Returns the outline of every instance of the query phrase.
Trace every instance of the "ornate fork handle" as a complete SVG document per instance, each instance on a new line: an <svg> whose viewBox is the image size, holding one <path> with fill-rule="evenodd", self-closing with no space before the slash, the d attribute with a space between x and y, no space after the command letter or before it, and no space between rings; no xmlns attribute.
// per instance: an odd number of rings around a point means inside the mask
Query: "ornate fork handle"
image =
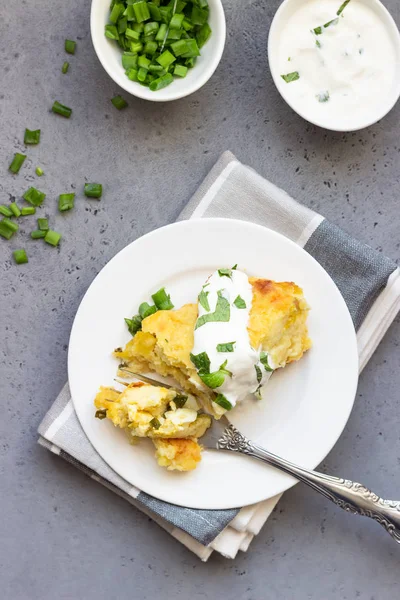
<svg viewBox="0 0 400 600"><path fill-rule="evenodd" d="M382 499L360 483L327 475L299 467L269 452L263 448L253 443L240 433L234 426L230 425L225 430L223 435L218 442L218 449L238 452L256 458L273 466L295 477L326 497L339 507L350 513L369 517L380 523L396 542L400 544L400 502Z"/></svg>

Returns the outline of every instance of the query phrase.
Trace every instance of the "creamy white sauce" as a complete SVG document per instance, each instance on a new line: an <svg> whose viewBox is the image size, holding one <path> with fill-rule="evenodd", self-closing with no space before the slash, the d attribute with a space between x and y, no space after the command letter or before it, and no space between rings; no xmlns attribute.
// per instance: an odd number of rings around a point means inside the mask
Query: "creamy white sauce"
<svg viewBox="0 0 400 600"><path fill-rule="evenodd" d="M338 17L341 0L310 0L305 2L299 2L299 7L282 26L278 54L278 63L281 76L298 72L300 78L287 84L282 80L288 100L305 116L310 115L316 121L351 129L371 114L372 119L378 109L390 96L396 80L396 50L387 29L377 13L361 0L351 0ZM313 30L322 27L322 33L317 35ZM330 26L324 27L331 20L336 20Z"/></svg>
<svg viewBox="0 0 400 600"><path fill-rule="evenodd" d="M210 373L218 371L226 360L227 362L224 368L232 373L232 377L226 374L222 385L215 389L216 393L223 394L233 407L250 393L254 393L258 388L268 380L270 373L268 373L260 362L260 353L251 347L247 329L252 301L252 288L245 273L235 270L231 270L231 277L221 275L216 271L207 281L204 288L209 306L209 311L199 303L199 320L204 315L215 312L218 300L218 291L229 303L229 321L210 321L195 329L192 354L196 355L206 352L210 361ZM221 352L217 350L217 344L233 343L233 352ZM247 306L239 309L234 303L239 296ZM255 366L259 367L262 379L259 383Z"/></svg>

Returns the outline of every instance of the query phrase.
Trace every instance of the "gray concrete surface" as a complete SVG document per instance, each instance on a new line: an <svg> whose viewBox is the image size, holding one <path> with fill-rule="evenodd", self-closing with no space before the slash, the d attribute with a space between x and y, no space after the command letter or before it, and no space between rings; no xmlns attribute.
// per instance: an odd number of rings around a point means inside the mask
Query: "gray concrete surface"
<svg viewBox="0 0 400 600"><path fill-rule="evenodd" d="M228 30L226 49L218 71L203 89L189 98L162 106L130 98L128 109L119 113L109 102L118 89L101 68L89 40L89 0L24 0L18 3L0 2L0 33L1 203L20 197L31 182L48 192L44 212L64 237L59 251L26 239L35 219L27 217L17 237L8 243L0 239L1 298L1 444L0 595L4 600L149 599L156 597L193 600L223 598L246 600L336 599L391 600L400 597L399 549L375 523L350 517L300 485L289 491L249 551L232 562L215 555L206 566L140 513L72 467L36 445L36 427L67 378L67 348L72 321L84 291L101 268L118 250L145 232L173 221L222 151L228 149L305 204L324 213L331 220L395 260L399 260L399 105L380 123L363 132L348 134L327 133L304 122L283 103L272 83L266 60L267 31L280 0L224 0ZM400 498L399 386L400 382L399 338L400 322L397 318L361 378L355 407L345 432L322 466L328 471L362 481L388 497ZM6 171L14 152L23 149L23 128L42 128L41 145L28 149L28 160L16 178ZM83 199L81 189L85 180L104 182L104 197L100 203ZM75 212L61 216L56 209L57 194L77 189ZM64 38L78 39L78 47L67 75L61 75ZM69 122L48 112L55 98L74 109ZM29 251L30 264L18 268L11 261L11 250L23 246ZM385 1L399 25L400 6L397 0ZM47 174L39 181L32 173L39 164Z"/></svg>

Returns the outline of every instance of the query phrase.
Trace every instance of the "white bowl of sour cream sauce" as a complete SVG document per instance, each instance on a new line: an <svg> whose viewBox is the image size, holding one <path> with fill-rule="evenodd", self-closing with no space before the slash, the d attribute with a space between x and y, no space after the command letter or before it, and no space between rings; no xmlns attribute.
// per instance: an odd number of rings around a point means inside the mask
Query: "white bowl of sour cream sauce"
<svg viewBox="0 0 400 600"><path fill-rule="evenodd" d="M292 109L309 122L332 131L355 131L369 126L380 120L393 108L400 96L400 36L399 31L391 15L379 0L284 0L276 13L271 25L268 42L268 54L271 73L279 92Z"/></svg>

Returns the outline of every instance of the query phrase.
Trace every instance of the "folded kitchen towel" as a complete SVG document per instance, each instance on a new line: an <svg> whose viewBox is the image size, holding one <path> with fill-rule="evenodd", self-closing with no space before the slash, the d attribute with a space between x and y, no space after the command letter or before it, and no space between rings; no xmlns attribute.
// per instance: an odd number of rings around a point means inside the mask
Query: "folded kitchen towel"
<svg viewBox="0 0 400 600"><path fill-rule="evenodd" d="M231 153L225 152L180 215L180 219L226 217L255 222L279 232L303 247L323 266L336 283L346 302L356 327L361 371L378 345L400 308L400 272L395 263L369 247L357 241L313 211L299 204L280 189L237 160ZM81 427L74 410L67 383L39 426L39 443L64 458L147 514L205 562L214 550L233 559L239 550L246 551L253 537L257 535L279 500L278 496L248 507L228 510L198 510L183 508L152 498L124 480L109 467L92 447Z"/></svg>

